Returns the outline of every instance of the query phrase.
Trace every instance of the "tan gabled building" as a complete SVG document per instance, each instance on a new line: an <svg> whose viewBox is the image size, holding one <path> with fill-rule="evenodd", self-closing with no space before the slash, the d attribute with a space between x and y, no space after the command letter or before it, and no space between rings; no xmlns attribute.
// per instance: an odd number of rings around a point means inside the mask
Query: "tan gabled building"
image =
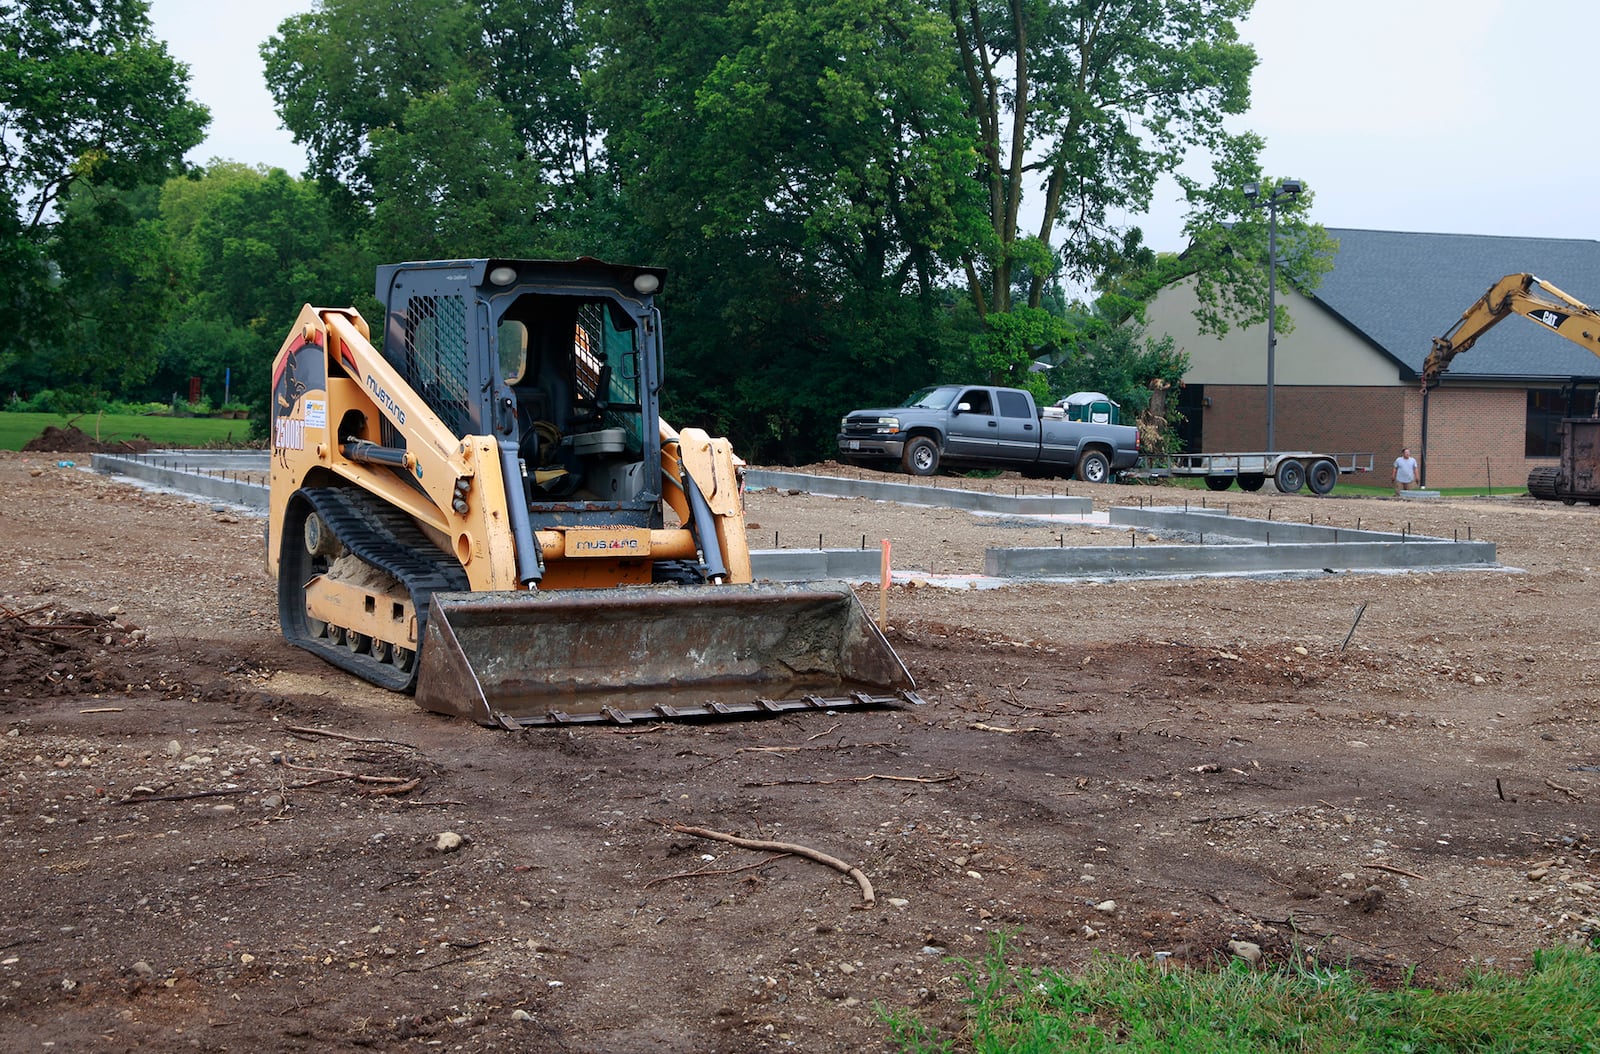
<svg viewBox="0 0 1600 1054"><path fill-rule="evenodd" d="M1600 305L1600 242L1329 229L1340 245L1334 268L1311 298L1278 284L1278 297L1293 319L1292 331L1278 334L1273 370L1274 448L1372 454L1382 481L1402 446L1424 459L1425 484L1434 488L1524 485L1530 468L1555 463L1556 425L1567 409L1567 391L1576 379L1574 412L1590 415L1600 374L1600 359L1522 317L1509 317L1454 361L1424 406L1418 377L1433 338L1443 334L1503 275L1531 271L1586 303ZM1259 451L1266 447L1266 325L1231 331L1224 337L1202 336L1193 314L1197 301L1191 285L1181 284L1160 293L1146 312L1150 335L1170 334L1191 359L1178 407L1188 419L1182 433L1190 452Z"/></svg>

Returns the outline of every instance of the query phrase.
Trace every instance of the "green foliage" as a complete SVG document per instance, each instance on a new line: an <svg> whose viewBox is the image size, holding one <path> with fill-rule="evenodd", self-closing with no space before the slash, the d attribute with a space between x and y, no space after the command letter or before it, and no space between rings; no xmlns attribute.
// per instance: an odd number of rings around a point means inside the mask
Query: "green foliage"
<svg viewBox="0 0 1600 1054"><path fill-rule="evenodd" d="M1277 255L1276 282L1309 295L1332 268L1338 245L1322 226L1308 221L1315 195L1308 189L1294 196L1277 192L1283 181L1263 180L1246 168L1229 167L1229 158L1218 160L1217 179L1210 190L1191 188L1190 201L1196 206L1185 223L1191 247L1183 256L1181 272L1166 278L1192 276L1200 306L1196 313L1201 332L1224 336L1231 326L1247 327L1266 323L1268 298L1270 246L1274 243ZM1275 324L1279 332L1290 332L1293 323L1283 299L1277 300ZM1239 189L1246 182L1258 182L1262 191L1254 203ZM1260 204L1273 197L1277 202L1275 235L1270 210Z"/></svg>
<svg viewBox="0 0 1600 1054"><path fill-rule="evenodd" d="M1150 403L1152 381L1176 390L1189 366L1188 354L1177 350L1171 336L1149 337L1130 325L1105 328L1095 337L1087 340L1064 361L1047 373L1051 402L1078 391L1097 391L1106 394L1120 405L1125 422L1130 422L1145 412Z"/></svg>
<svg viewBox="0 0 1600 1054"><path fill-rule="evenodd" d="M16 163L0 172L0 304L21 321L0 338L0 391L168 402L200 377L206 399L265 406L271 360L302 303L357 307L373 320L372 269L379 262L442 257L588 255L667 266L668 419L728 435L747 459L796 463L831 456L839 414L943 380L1017 384L1046 401L1067 382L1029 371L1035 358L1057 360L1136 414L1150 377L1171 375L1176 358L1112 334L1169 282L1193 279L1212 331L1264 317L1265 213L1245 207L1236 187L1258 176L1259 137L1225 132L1223 118L1243 111L1255 55L1235 31L1253 0L1040 0L932 5L916 0L658 0L630 5L584 0L325 0L284 21L261 48L278 114L307 153L309 178L221 161L177 179L171 166L199 137L206 112L183 96L186 71L149 38L143 0L93 5L0 5L0 115L23 134ZM1170 172L1189 194L1191 251L1159 257L1110 216L1146 207L1157 179ZM1308 193L1279 214L1280 279L1310 290L1332 245L1310 221ZM1094 310L1065 301L1062 276L1102 279ZM1200 147L1217 157L1209 186L1184 176L1179 164ZM1018 228L1025 192L1043 223L1027 233Z"/></svg>
<svg viewBox="0 0 1600 1054"><path fill-rule="evenodd" d="M666 412L675 420L726 432L746 457L800 459L831 456L839 415L864 400L896 398L932 379L940 362L957 357L966 335L953 327L938 282L967 241L981 233L970 180L971 141L953 88L947 23L910 0L831 0L827 3L665 0L656 4L595 6L588 24L602 46L588 79L610 158L641 239L673 273L666 304L671 354Z"/></svg>
<svg viewBox="0 0 1600 1054"><path fill-rule="evenodd" d="M539 256L568 243L563 233L579 223L586 202L602 197L591 171L591 141L580 63L588 60L579 42L571 4L560 0L493 0L480 4L427 0L398 5L386 0L327 0L311 12L290 17L262 47L268 84L285 124L309 150L309 171L328 194L350 232L381 260L497 255ZM591 234L584 252L602 253Z"/></svg>
<svg viewBox="0 0 1600 1054"><path fill-rule="evenodd" d="M1041 221L1035 238L1053 253L1066 275L1092 277L1127 244L1126 234L1110 221L1114 210L1144 212L1160 176L1177 171L1191 149L1224 150L1229 138L1222 119L1247 109L1255 52L1238 38L1237 23L1247 15L1254 0L1132 0L1109 7L1086 0L1049 0L1026 4L982 0L948 6L969 114L980 135L977 177L986 190L991 238L966 250L968 285L973 301L987 311L1004 312L1010 305L1012 271L1020 265L1033 270L1028 305L1037 307L1049 276L1017 228L1024 194L1042 184Z"/></svg>
<svg viewBox="0 0 1600 1054"><path fill-rule="evenodd" d="M1033 375L1029 368L1037 358L1060 347L1067 338L1070 328L1067 321L1042 309L1018 306L1008 312L988 315L986 327L969 337L966 362L943 362L941 373L946 377L971 383L982 382L1026 388Z"/></svg>
<svg viewBox="0 0 1600 1054"><path fill-rule="evenodd" d="M158 334L180 307L180 262L174 241L160 222L154 206L158 195L149 187L123 192L92 183L73 188L65 203L64 220L58 229L51 253L60 273L55 295L72 319L68 334L74 351L70 359L58 362L53 380L126 396L139 392L155 369L159 350Z"/></svg>
<svg viewBox="0 0 1600 1054"><path fill-rule="evenodd" d="M187 73L150 34L146 0L109 0L103 3L29 3L0 5L0 122L6 129L5 165L0 165L0 307L9 319L28 321L0 331L0 370L34 353L89 341L94 357L138 324L115 319L93 289L100 282L123 282L121 301L137 311L158 250L152 233L88 206L79 187L126 189L158 181L202 138L208 111L187 98ZM81 222L111 234L113 262L102 267L90 250L96 235L75 228ZM77 323L84 310L91 313L87 336Z"/></svg>
<svg viewBox="0 0 1600 1054"><path fill-rule="evenodd" d="M5 405L5 412L55 414L65 415L92 412L105 404L105 394L78 390L59 390L47 388L25 397L18 394L8 398Z"/></svg>
<svg viewBox="0 0 1600 1054"><path fill-rule="evenodd" d="M1600 1044L1600 956L1588 948L1539 951L1525 976L1486 971L1475 973L1455 990L1439 991L1407 986L1395 991L1377 991L1355 973L1296 963L1277 969L1253 971L1238 961L1219 971L1169 970L1142 960L1098 959L1074 976L1011 964L1004 938L996 938L982 962L962 964L968 1009L964 1038L948 1038L911 1015L880 1009L895 1050L906 1052L1023 1052L1182 1051L1203 1054L1339 1054L1352 1051L1431 1051L1559 1054Z"/></svg>
<svg viewBox="0 0 1600 1054"><path fill-rule="evenodd" d="M290 177L281 170L218 162L190 178L168 180L161 190L160 217L177 242L184 271L185 303L158 335L158 361L148 386L152 393L187 392L189 377L201 377L208 394L221 401L229 377L232 397L264 408L270 381L271 361L303 304L313 301L321 306L359 305L371 312L372 262L341 239L329 205L314 183Z"/></svg>
<svg viewBox="0 0 1600 1054"><path fill-rule="evenodd" d="M540 238L529 222L549 205L551 191L539 186L537 169L528 163L525 148L503 107L472 84L455 84L408 102L404 115L404 131L378 127L369 134L373 154L369 166L376 199L363 243L377 259L445 259L484 256L522 256L534 252Z"/></svg>

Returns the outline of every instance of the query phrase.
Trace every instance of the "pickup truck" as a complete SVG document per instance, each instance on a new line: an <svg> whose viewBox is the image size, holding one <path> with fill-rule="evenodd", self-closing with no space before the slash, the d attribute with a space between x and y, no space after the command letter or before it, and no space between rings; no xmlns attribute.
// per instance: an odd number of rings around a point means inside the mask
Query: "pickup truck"
<svg viewBox="0 0 1600 1054"><path fill-rule="evenodd" d="M1037 407L1030 392L1012 388L964 385L942 385L918 390L897 407L853 410L842 419L837 439L840 458L850 464L881 467L897 463L910 475L931 476L943 466L1008 468L1032 477L1070 476L1089 482L1107 482L1113 474L1133 467L1139 458L1137 428L1103 421L1070 419L1066 406Z"/></svg>

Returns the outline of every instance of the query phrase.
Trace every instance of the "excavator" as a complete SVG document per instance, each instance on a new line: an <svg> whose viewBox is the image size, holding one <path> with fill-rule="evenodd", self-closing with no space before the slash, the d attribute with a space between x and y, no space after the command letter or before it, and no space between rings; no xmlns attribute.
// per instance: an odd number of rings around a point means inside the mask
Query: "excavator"
<svg viewBox="0 0 1600 1054"><path fill-rule="evenodd" d="M286 640L377 686L413 694L422 708L499 727L767 713L920 702L911 675L844 582L756 582L745 530L742 465L727 440L693 428L674 429L658 416L664 369L658 296L666 271L583 258L565 261L490 259L409 262L377 270L378 335L356 309L304 306L273 362L267 567L277 582L279 622Z"/></svg>
<svg viewBox="0 0 1600 1054"><path fill-rule="evenodd" d="M1479 298L1443 336L1435 338L1420 374L1424 401L1454 357L1470 349L1481 336L1508 316L1521 315L1578 344L1600 358L1600 313L1553 285L1525 272L1504 276ZM1581 499L1600 505L1600 419L1567 416L1560 425L1560 465L1538 467L1529 472L1528 489L1532 496L1546 500L1560 500L1571 506Z"/></svg>

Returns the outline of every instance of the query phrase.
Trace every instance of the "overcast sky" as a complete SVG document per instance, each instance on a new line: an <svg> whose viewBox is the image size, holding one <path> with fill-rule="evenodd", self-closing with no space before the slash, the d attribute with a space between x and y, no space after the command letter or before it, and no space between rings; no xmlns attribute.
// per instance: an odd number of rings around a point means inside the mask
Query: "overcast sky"
<svg viewBox="0 0 1600 1054"><path fill-rule="evenodd" d="M1535 6L1507 0L1259 0L1241 32L1261 58L1252 85L1253 107L1233 130L1253 129L1267 138L1263 167L1268 178L1299 177L1316 196L1312 218L1328 227L1538 237L1600 238L1600 136L1594 132L1585 53L1600 37L1600 1L1548 0ZM263 82L259 45L290 15L312 9L311 0L254 0L238 4L206 0L151 0L154 31L190 69L192 94L213 111L210 137L189 156L196 164L219 158L304 172L300 151L279 124ZM1181 211L1175 186L1166 185L1143 225L1147 243L1160 250L1181 250Z"/></svg>

